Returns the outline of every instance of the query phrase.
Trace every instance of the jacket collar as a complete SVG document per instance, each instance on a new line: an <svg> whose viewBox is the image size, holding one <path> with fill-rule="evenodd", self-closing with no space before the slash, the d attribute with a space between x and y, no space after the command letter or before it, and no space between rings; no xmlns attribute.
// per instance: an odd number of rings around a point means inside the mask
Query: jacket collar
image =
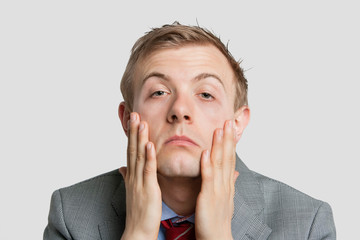
<svg viewBox="0 0 360 240"><path fill-rule="evenodd" d="M267 239L272 230L263 222L264 217L263 212L265 204L263 189L262 185L255 177L253 172L248 169L238 156L236 156L236 169L239 173L239 176L236 181L235 185L234 208L234 212L232 222L232 234L234 239L243 239L260 240Z"/></svg>
<svg viewBox="0 0 360 240"><path fill-rule="evenodd" d="M232 234L235 240L236 239L263 240L268 238L272 230L267 225L263 223L264 197L263 188L260 182L256 179L254 175L241 160L237 155L236 157L236 169L239 173L239 176L235 183L234 212L232 222ZM105 222L99 226L100 235L102 239L120 239L125 227L126 206L125 189L125 185L122 179L114 195L111 204L118 217L117 220Z"/></svg>
<svg viewBox="0 0 360 240"><path fill-rule="evenodd" d="M114 210L119 218L111 220L103 222L104 223L99 224L99 229L100 235L102 240L116 240L120 239L125 228L126 210L126 193L125 184L123 179L122 176L119 184L112 198L111 202L111 206Z"/></svg>

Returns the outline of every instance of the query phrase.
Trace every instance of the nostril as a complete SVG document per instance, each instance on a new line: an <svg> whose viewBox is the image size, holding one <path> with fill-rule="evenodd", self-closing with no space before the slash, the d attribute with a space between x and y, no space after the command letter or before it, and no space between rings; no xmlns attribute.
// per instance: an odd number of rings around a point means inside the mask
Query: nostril
<svg viewBox="0 0 360 240"><path fill-rule="evenodd" d="M179 117L175 114L170 116L172 117L169 119L169 120L173 122L182 121L182 120L189 121L190 121L190 116L188 115L182 115L182 117Z"/></svg>

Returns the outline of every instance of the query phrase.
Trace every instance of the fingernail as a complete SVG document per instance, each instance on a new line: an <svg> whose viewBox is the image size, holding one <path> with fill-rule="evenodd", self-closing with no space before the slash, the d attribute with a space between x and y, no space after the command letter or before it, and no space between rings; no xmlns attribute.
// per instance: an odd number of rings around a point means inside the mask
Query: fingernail
<svg viewBox="0 0 360 240"><path fill-rule="evenodd" d="M140 123L139 127L139 131L142 131L144 128L144 124L142 123Z"/></svg>
<svg viewBox="0 0 360 240"><path fill-rule="evenodd" d="M130 121L132 122L136 120L136 114L135 113L131 113L130 116Z"/></svg>
<svg viewBox="0 0 360 240"><path fill-rule="evenodd" d="M148 150L151 150L152 145L149 141L146 146Z"/></svg>

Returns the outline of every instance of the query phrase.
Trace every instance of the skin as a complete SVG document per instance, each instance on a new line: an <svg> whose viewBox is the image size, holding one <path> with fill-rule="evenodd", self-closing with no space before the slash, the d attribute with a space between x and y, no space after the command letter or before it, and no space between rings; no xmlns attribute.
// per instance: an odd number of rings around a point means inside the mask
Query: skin
<svg viewBox="0 0 360 240"><path fill-rule="evenodd" d="M129 139L128 145L127 166L119 169L125 180L127 208L126 225L122 239L157 239L161 215L161 199L178 214L185 216L195 212L195 230L197 239L231 239L231 221L233 210L234 184L238 174L235 170L235 147L249 121L249 108L245 106L234 110L235 94L235 77L227 60L218 49L210 45L189 45L181 47L156 51L138 63L134 75L134 108L131 114L122 102L119 107L119 115L125 132ZM175 138L180 136L188 138ZM148 223L154 223L150 227Z"/></svg>

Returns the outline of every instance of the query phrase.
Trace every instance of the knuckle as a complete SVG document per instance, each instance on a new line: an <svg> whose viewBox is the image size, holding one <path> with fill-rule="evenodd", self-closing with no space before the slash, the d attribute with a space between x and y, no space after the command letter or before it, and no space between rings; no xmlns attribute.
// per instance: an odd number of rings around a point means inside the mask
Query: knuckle
<svg viewBox="0 0 360 240"><path fill-rule="evenodd" d="M144 175L148 175L153 173L154 171L153 167L148 164L147 163L144 167L144 171L143 169L144 173Z"/></svg>
<svg viewBox="0 0 360 240"><path fill-rule="evenodd" d="M214 167L217 169L222 169L223 167L222 161L220 160L216 160L214 164Z"/></svg>
<svg viewBox="0 0 360 240"><path fill-rule="evenodd" d="M230 162L233 166L236 162L236 158L232 156L232 158L231 156L229 160L228 158L229 164Z"/></svg>
<svg viewBox="0 0 360 240"><path fill-rule="evenodd" d="M135 155L137 151L135 147L129 146L128 151L129 154L131 155Z"/></svg>
<svg viewBox="0 0 360 240"><path fill-rule="evenodd" d="M137 152L137 153L136 157L137 155L137 161L139 161L143 159L144 159L144 154L141 152Z"/></svg>

